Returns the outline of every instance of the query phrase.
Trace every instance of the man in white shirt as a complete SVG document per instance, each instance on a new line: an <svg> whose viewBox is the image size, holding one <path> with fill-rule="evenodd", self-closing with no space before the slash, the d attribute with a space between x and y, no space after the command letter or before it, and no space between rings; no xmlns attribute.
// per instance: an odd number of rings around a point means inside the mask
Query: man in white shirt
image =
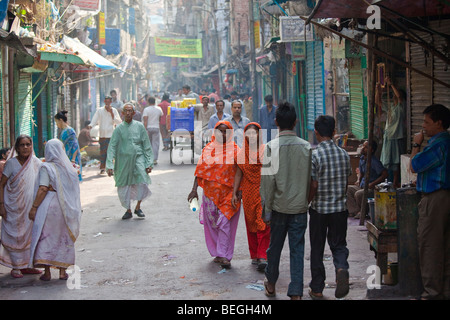
<svg viewBox="0 0 450 320"><path fill-rule="evenodd" d="M151 143L154 159L154 163L156 166L159 152L160 140L160 119L163 115L163 111L160 107L155 105L156 99L153 97L148 97L147 101L148 105L144 110L142 115L143 123L146 129Z"/></svg>
<svg viewBox="0 0 450 320"><path fill-rule="evenodd" d="M119 113L119 115L121 115L123 107L123 103L118 99L116 90L111 90L110 93L110 95L112 99L111 106L116 109Z"/></svg>
<svg viewBox="0 0 450 320"><path fill-rule="evenodd" d="M100 174L105 173L107 151L111 137L116 125L120 124L122 121L117 109L111 107L112 100L112 96L106 96L104 100L105 106L98 109L92 118L89 128L90 129L98 124L99 128L100 159Z"/></svg>

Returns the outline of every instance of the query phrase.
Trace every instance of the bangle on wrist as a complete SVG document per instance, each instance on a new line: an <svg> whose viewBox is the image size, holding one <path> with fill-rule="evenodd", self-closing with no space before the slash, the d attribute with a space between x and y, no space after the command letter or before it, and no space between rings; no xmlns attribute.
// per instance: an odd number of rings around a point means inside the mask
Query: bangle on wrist
<svg viewBox="0 0 450 320"><path fill-rule="evenodd" d="M420 144L416 143L415 143L411 146L414 148L419 148L422 146Z"/></svg>

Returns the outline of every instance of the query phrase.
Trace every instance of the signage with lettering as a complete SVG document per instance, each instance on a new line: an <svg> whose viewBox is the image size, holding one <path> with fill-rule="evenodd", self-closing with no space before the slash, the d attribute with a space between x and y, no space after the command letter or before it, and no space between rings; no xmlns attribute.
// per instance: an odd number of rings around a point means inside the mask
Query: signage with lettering
<svg viewBox="0 0 450 320"><path fill-rule="evenodd" d="M297 16L281 16L279 25L280 27L280 41L283 42L308 41L314 41L314 38L312 30L312 25L310 24L306 26L304 20ZM306 33L306 40L305 37L305 31Z"/></svg>

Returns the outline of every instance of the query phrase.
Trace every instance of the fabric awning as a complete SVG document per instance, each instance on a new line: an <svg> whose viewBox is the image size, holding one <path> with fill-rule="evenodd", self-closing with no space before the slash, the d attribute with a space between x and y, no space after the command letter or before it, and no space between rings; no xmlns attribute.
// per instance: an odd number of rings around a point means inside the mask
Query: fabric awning
<svg viewBox="0 0 450 320"><path fill-rule="evenodd" d="M119 69L116 65L96 52L85 45L78 40L64 35L61 42L67 49L71 50L76 53L79 58L83 61L85 65L96 67L104 70Z"/></svg>

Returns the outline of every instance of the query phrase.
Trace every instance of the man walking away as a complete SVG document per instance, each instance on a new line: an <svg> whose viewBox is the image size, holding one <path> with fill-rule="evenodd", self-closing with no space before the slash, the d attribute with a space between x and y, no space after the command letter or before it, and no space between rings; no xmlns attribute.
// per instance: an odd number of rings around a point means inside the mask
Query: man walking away
<svg viewBox="0 0 450 320"><path fill-rule="evenodd" d="M424 290L420 299L450 299L450 155L450 135L448 130L450 123L450 110L442 104L429 105L423 112L424 116L422 127L424 132L419 132L414 136L411 157L411 170L417 173L417 191L423 194L418 206L419 217L418 228L419 262ZM424 139L424 133L429 137L428 144L423 150L419 152Z"/></svg>
<svg viewBox="0 0 450 320"><path fill-rule="evenodd" d="M153 96L147 98L148 105L143 112L143 123L148 133L149 139L151 143L152 148L154 157L154 163L156 166L157 162L159 153L160 141L160 120L163 115L163 112L161 108L155 105L156 100Z"/></svg>
<svg viewBox="0 0 450 320"><path fill-rule="evenodd" d="M335 131L335 121L333 117L326 115L321 115L315 121L315 134L319 143L312 155L311 188L309 198L312 202L309 210L310 216L309 226L311 247L311 256L310 261L312 278L310 284L310 296L314 299L323 297L322 291L325 285L325 268L323 262L324 246L327 239L331 250L336 273L336 283L335 298L342 298L348 294L349 289L348 258L349 252L346 241L348 211L346 205L346 194L348 178L351 174L350 160L346 151L335 144L332 138Z"/></svg>
<svg viewBox="0 0 450 320"><path fill-rule="evenodd" d="M266 296L275 296L275 285L279 276L279 268L280 258L284 243L287 235L289 240L290 260L290 271L291 281L289 285L287 295L298 300L303 296L303 282L305 233L307 226L308 194L309 190L311 170L311 148L308 142L298 137L293 130L297 122L294 106L288 102L282 102L276 112L276 123L280 131L279 135L266 145L264 159L270 159L272 165L269 169L265 163L262 168L260 194L264 204L265 220L269 220L266 216L271 214L270 227L270 243L267 252L267 264L265 272L266 278L264 282Z"/></svg>

